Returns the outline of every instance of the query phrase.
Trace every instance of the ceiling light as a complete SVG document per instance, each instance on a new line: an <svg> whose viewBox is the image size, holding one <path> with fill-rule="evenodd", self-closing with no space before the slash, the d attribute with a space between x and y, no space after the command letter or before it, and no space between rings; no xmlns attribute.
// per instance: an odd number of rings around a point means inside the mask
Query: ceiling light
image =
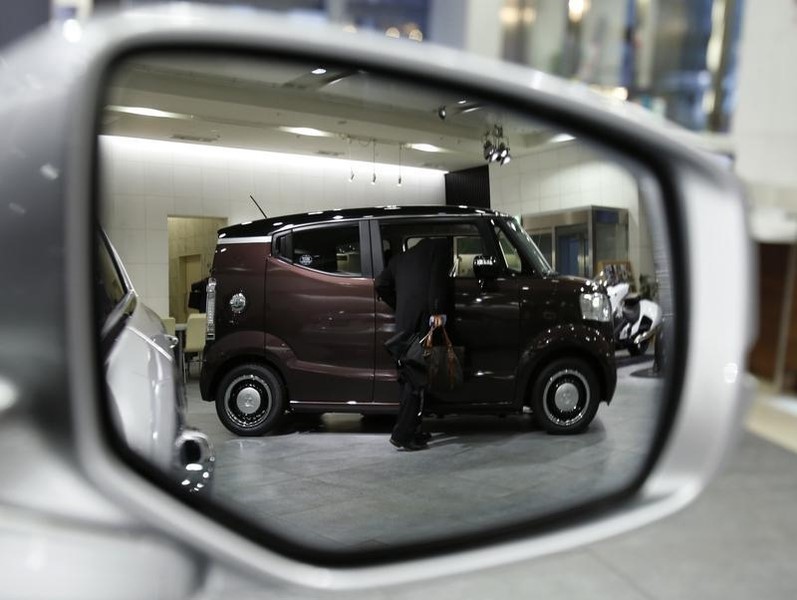
<svg viewBox="0 0 797 600"><path fill-rule="evenodd" d="M110 111L141 116L160 118L185 119L193 119L192 115L185 114L166 111L145 107L114 105L108 105L105 109Z"/></svg>
<svg viewBox="0 0 797 600"><path fill-rule="evenodd" d="M464 99L459 101L458 100L457 104L462 105L466 104L467 102L468 101Z"/></svg>
<svg viewBox="0 0 797 600"><path fill-rule="evenodd" d="M419 151L433 153L446 152L446 150L440 147L431 144L425 143L411 143L407 145L410 149Z"/></svg>
<svg viewBox="0 0 797 600"><path fill-rule="evenodd" d="M551 143L558 143L568 141L575 139L572 135L561 133L552 137L550 140Z"/></svg>
<svg viewBox="0 0 797 600"><path fill-rule="evenodd" d="M408 35L409 39L415 41L419 42L423 41L423 34L421 30L416 28L411 31Z"/></svg>
<svg viewBox="0 0 797 600"><path fill-rule="evenodd" d="M489 141L485 141L483 155L485 160L489 160L494 150L494 148L493 144Z"/></svg>
<svg viewBox="0 0 797 600"><path fill-rule="evenodd" d="M311 71L312 74L317 75L322 75L326 73L328 71L324 68L319 67Z"/></svg>
<svg viewBox="0 0 797 600"><path fill-rule="evenodd" d="M295 127L281 126L277 128L284 132L298 135L314 137L333 137L333 133L309 127Z"/></svg>
<svg viewBox="0 0 797 600"><path fill-rule="evenodd" d="M587 10L589 10L589 4L588 0L568 0L568 15L570 20L575 23L580 22Z"/></svg>
<svg viewBox="0 0 797 600"><path fill-rule="evenodd" d="M385 31L385 35L388 37L395 38L399 38L400 36L400 32L398 28L394 27L390 27Z"/></svg>
<svg viewBox="0 0 797 600"><path fill-rule="evenodd" d="M375 164L376 150L376 141L374 138L373 143L373 150L372 167L373 171L371 183L373 185L375 185L377 177L376 175L375 168L376 162Z"/></svg>
<svg viewBox="0 0 797 600"><path fill-rule="evenodd" d="M398 151L398 175L397 186L401 188L402 182L402 175L401 171L402 163L402 146L403 145L399 144Z"/></svg>

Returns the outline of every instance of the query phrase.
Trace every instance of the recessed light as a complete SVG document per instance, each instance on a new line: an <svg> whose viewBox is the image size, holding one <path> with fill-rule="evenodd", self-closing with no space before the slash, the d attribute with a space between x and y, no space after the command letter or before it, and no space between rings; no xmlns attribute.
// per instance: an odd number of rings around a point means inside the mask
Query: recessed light
<svg viewBox="0 0 797 600"><path fill-rule="evenodd" d="M411 143L407 145L410 149L425 152L434 153L445 152L446 150L440 147L431 144L425 143Z"/></svg>
<svg viewBox="0 0 797 600"><path fill-rule="evenodd" d="M335 134L329 132L309 127L295 127L281 126L277 128L284 132L298 135L316 137L331 137Z"/></svg>
<svg viewBox="0 0 797 600"><path fill-rule="evenodd" d="M141 116L161 118L184 119L188 120L193 118L193 116L187 114L171 112L147 107L125 106L117 105L108 105L105 109L110 111Z"/></svg>
<svg viewBox="0 0 797 600"><path fill-rule="evenodd" d="M323 68L319 67L311 71L312 74L317 75L322 75L328 72L327 71L325 68Z"/></svg>

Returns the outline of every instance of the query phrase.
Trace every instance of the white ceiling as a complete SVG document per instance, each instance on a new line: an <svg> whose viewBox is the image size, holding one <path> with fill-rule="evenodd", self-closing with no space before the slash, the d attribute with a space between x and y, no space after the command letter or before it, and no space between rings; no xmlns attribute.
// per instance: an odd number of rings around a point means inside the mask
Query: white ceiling
<svg viewBox="0 0 797 600"><path fill-rule="evenodd" d="M502 124L514 156L519 156L550 139L554 133L529 120L444 90L424 88L397 80L390 80L360 71L341 70L330 65L300 64L219 56L171 55L132 61L119 70L111 83L107 103L111 106L143 107L176 113L177 119L143 116L105 110L102 133L165 140L174 140L289 153L336 156L358 160L373 160L372 140L376 140L376 162L397 163L400 143L403 165L455 170L483 165L482 147L484 132L495 123ZM280 131L283 126L309 127L332 133L332 137L310 137ZM430 153L406 148L411 143L427 143L443 148L446 152ZM315 75L310 72L319 66L328 69L324 75ZM438 108L446 106L447 117L443 121L438 115Z"/></svg>

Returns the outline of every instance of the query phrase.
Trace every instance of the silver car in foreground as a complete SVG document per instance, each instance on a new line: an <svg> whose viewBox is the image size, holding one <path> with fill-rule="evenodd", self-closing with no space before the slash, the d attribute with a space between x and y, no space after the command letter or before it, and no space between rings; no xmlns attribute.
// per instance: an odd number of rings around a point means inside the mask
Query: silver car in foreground
<svg viewBox="0 0 797 600"><path fill-rule="evenodd" d="M185 426L186 401L184 386L180 377L174 350L179 344L179 340L166 332L159 316L140 301L118 255L105 234L100 232L98 242L101 279L98 283L98 307L103 325L101 332L112 421L129 448L150 460L191 492L199 492L210 487L215 458L211 443L205 433Z"/></svg>

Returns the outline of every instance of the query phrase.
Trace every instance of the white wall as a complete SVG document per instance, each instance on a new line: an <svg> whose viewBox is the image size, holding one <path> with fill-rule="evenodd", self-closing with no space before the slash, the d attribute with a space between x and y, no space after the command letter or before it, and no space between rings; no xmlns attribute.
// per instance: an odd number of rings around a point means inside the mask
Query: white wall
<svg viewBox="0 0 797 600"><path fill-rule="evenodd" d="M490 162L489 169L492 208L515 216L551 212L594 205L627 209L629 218L629 257L637 277L641 274L654 275L651 240L648 234L644 212L640 210L637 182L630 172L612 160L606 158L577 140L547 144L531 154L513 159L508 165L502 166Z"/></svg>
<svg viewBox="0 0 797 600"><path fill-rule="evenodd" d="M230 225L262 217L249 198L249 193L255 197L269 216L326 209L395 204L445 204L444 172L427 169L402 168L402 187L396 186L398 171L396 166L376 164L377 184L371 185L372 164L354 162L355 180L349 183L349 161L319 157L304 157L199 145L107 136L102 136L100 146L103 175L103 225L121 256L136 289L145 303L162 316L168 315L169 268L167 216L203 216L227 218Z"/></svg>
<svg viewBox="0 0 797 600"><path fill-rule="evenodd" d="M765 2L747 2L744 11L738 81L738 105L733 121L733 137L736 150L736 171L747 185L754 210L753 217L753 232L761 240L780 241L793 240L797 234L797 224L792 220L791 227L785 213L797 214L797 111L795 105L797 94L797 77L793 58L797 53L797 4L792 0L769 0Z"/></svg>
<svg viewBox="0 0 797 600"><path fill-rule="evenodd" d="M437 44L462 49L469 52L492 58L501 58L503 43L503 30L500 18L500 10L505 1L501 0L431 0L429 11L429 40Z"/></svg>

